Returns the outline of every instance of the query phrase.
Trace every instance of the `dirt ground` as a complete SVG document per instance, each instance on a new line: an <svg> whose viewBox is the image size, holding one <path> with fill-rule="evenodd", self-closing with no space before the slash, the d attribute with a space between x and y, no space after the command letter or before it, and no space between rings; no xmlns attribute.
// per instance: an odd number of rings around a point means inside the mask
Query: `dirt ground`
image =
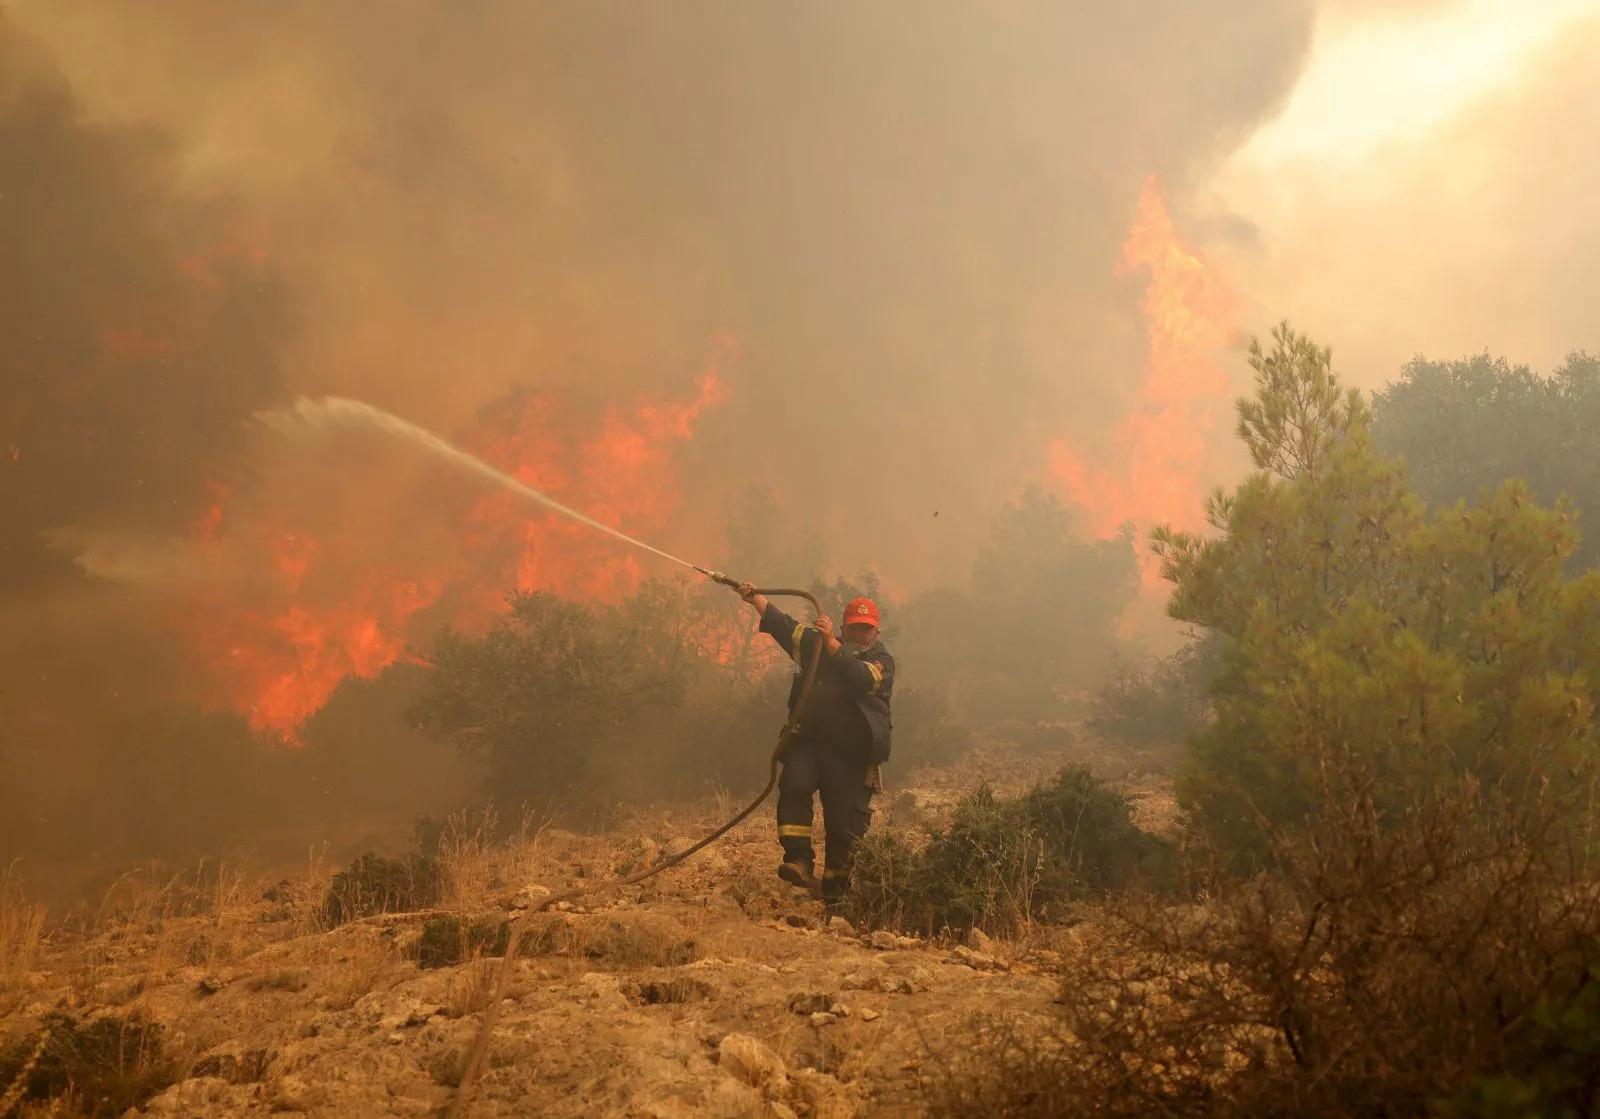
<svg viewBox="0 0 1600 1119"><path fill-rule="evenodd" d="M1051 1013L1056 962L1093 928L1037 929L1012 942L939 943L823 924L816 902L776 880L777 847L766 810L711 849L650 882L530 919L530 941L512 968L498 1026L469 1114L477 1116L783 1117L907 1116L925 1114L925 1088L942 1074L946 1059L987 1030L1020 1028ZM489 992L494 959L424 970L412 959L423 916L389 915L319 932L311 916L327 875L312 873L266 891L242 879L213 883L214 897L176 916L171 889L129 892L77 932L52 932L27 970L0 991L6 1042L29 1034L54 1010L78 1016L137 1013L164 1026L166 1044L189 1074L135 1115L437 1115L448 1102ZM686 845L730 808L719 802L691 811L644 814L598 837L536 827L508 845L463 843L445 852L447 909L502 918L549 890L595 882ZM935 823L960 794L985 779L1001 790L1016 790L1060 767L1060 751L1024 756L980 748L956 767L913 774L885 797L881 814L900 824ZM1124 777L1144 826L1163 831L1173 818L1170 796L1158 778Z"/></svg>

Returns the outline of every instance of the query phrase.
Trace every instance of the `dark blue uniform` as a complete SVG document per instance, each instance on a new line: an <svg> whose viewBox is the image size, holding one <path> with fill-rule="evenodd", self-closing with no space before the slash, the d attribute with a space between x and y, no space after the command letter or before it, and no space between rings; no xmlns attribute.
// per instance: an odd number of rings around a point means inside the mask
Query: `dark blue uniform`
<svg viewBox="0 0 1600 1119"><path fill-rule="evenodd" d="M813 689L801 723L785 757L779 783L778 828L786 866L809 879L814 872L814 853L811 839L814 795L821 794L826 842L826 860L821 889L825 899L836 900L846 894L854 848L870 822L874 769L890 756L890 704L895 670L894 659L880 641L863 650L845 644L832 655L823 648ZM803 668L821 635L769 604L759 624ZM788 700L791 712L798 700L801 676L798 671Z"/></svg>

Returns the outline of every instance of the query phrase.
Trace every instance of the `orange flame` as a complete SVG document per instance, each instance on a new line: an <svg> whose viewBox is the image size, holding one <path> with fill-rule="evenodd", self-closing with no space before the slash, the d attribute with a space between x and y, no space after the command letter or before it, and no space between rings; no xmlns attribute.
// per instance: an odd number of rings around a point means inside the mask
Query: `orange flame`
<svg viewBox="0 0 1600 1119"><path fill-rule="evenodd" d="M1145 322L1147 356L1136 406L1117 427L1114 457L1108 467L1091 467L1074 447L1061 438L1051 443L1050 468L1065 497L1082 512L1092 533L1106 538L1131 521L1143 537L1154 524L1166 523L1185 528L1199 527L1212 433L1219 413L1227 408L1231 387L1215 356L1233 335L1234 296L1215 269L1185 244L1174 228L1158 183L1152 175L1143 184L1133 225L1123 247L1118 272L1142 269L1149 275L1141 308ZM1146 581L1156 578L1153 564L1145 564Z"/></svg>
<svg viewBox="0 0 1600 1119"><path fill-rule="evenodd" d="M191 538L204 547L249 539L256 553L271 559L263 581L232 599L219 591L199 605L186 628L228 705L246 715L252 727L295 742L297 730L348 676L371 678L403 656L428 608L448 603L455 625L478 629L503 608L507 589L542 590L582 599L615 601L636 590L648 573L639 556L586 527L552 514L530 513L528 505L501 491L484 495L466 512L458 533L459 555L441 559L429 570L404 569L365 553L359 540L320 541L307 533L259 524L229 525L226 488L213 484L211 505L192 527ZM733 338L718 337L711 362L687 401L638 400L630 409L612 403L595 419L574 415L571 402L544 393L516 395L486 409L461 442L480 456L546 493L626 532L647 538L666 529L679 504L673 448L691 439L700 416L723 399L722 368L738 351Z"/></svg>

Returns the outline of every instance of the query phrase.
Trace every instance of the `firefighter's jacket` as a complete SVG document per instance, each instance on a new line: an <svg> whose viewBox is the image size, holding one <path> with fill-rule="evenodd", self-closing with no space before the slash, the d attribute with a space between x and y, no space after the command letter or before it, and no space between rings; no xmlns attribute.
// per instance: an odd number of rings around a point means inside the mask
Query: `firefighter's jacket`
<svg viewBox="0 0 1600 1119"><path fill-rule="evenodd" d="M815 684L796 738L830 743L867 749L874 764L886 762L890 756L891 722L890 702L896 663L880 640L865 649L856 649L846 641L836 653L821 652ZM760 630L772 636L798 666L788 701L791 712L798 701L804 666L821 636L818 631L799 622L769 603L761 618Z"/></svg>

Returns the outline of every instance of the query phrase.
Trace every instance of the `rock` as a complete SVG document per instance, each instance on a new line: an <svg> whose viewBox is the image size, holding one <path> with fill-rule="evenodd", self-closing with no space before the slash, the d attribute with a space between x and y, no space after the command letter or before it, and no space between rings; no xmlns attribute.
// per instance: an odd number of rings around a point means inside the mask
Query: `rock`
<svg viewBox="0 0 1600 1119"><path fill-rule="evenodd" d="M528 884L519 889L510 899L510 904L507 908L518 910L526 910L535 908L551 895L552 891L545 886L534 884Z"/></svg>
<svg viewBox="0 0 1600 1119"><path fill-rule="evenodd" d="M785 1104L778 1101L768 1101L766 1115L768 1119L798 1119L796 1112Z"/></svg>
<svg viewBox="0 0 1600 1119"><path fill-rule="evenodd" d="M218 993L226 985L226 981L214 975L208 974L200 979L196 989L202 995L212 995Z"/></svg>
<svg viewBox="0 0 1600 1119"><path fill-rule="evenodd" d="M930 990L933 985L933 977L927 968L917 964L909 964L899 969L899 976L904 982L905 986L909 987L909 992L899 988L903 993L913 993Z"/></svg>
<svg viewBox="0 0 1600 1119"><path fill-rule="evenodd" d="M922 942L915 937L897 935L894 939L896 948L907 950L915 950L923 947Z"/></svg>
<svg viewBox="0 0 1600 1119"><path fill-rule="evenodd" d="M992 940L980 929L975 926L968 930L965 940L966 946L978 952L986 954L993 955L994 947Z"/></svg>
<svg viewBox="0 0 1600 1119"><path fill-rule="evenodd" d="M788 1080L786 1068L781 1058L763 1043L747 1034L731 1033L723 1037L718 1047L719 1064L729 1075L750 1087L770 1092L781 1090Z"/></svg>
<svg viewBox="0 0 1600 1119"><path fill-rule="evenodd" d="M985 971L1006 970L1004 965L994 957L974 950L965 946L958 946L952 952L951 961L968 966L978 971Z"/></svg>
<svg viewBox="0 0 1600 1119"><path fill-rule="evenodd" d="M320 1104L326 1097L326 1091L319 1085L309 1084L302 1076L290 1074L280 1078L275 1090L269 1098L269 1105L273 1111L309 1111Z"/></svg>
<svg viewBox="0 0 1600 1119"><path fill-rule="evenodd" d="M829 932L845 936L854 936L856 931L853 925L843 917L836 914L828 918L826 927Z"/></svg>
<svg viewBox="0 0 1600 1119"><path fill-rule="evenodd" d="M230 1047L210 1053L197 1060L191 1071L191 1076L219 1078L233 1084L253 1083L264 1079L267 1069L276 1057L276 1052L261 1048L244 1050Z"/></svg>
<svg viewBox="0 0 1600 1119"><path fill-rule="evenodd" d="M894 934L886 930L877 930L870 935L867 942L870 947L879 950L893 950L898 947L897 940Z"/></svg>
<svg viewBox="0 0 1600 1119"><path fill-rule="evenodd" d="M833 1008L834 999L831 994L823 992L796 992L789 995L786 1006L789 1011L798 1014L826 1013Z"/></svg>
<svg viewBox="0 0 1600 1119"><path fill-rule="evenodd" d="M228 1082L218 1077L207 1076L182 1081L151 1100L145 1106L146 1111L153 1114L173 1114L186 1116L204 1114L214 1114L218 1109L212 1106L224 1098L229 1087Z"/></svg>
<svg viewBox="0 0 1600 1119"><path fill-rule="evenodd" d="M882 1016L881 1012L870 1008L865 1008L859 1011L859 1017L864 1021L869 1022L874 1021Z"/></svg>
<svg viewBox="0 0 1600 1119"><path fill-rule="evenodd" d="M819 922L814 916L796 913L789 913L784 916L783 921L788 927L811 929L819 928Z"/></svg>
<svg viewBox="0 0 1600 1119"><path fill-rule="evenodd" d="M811 1014L809 1018L810 1024L814 1027L821 1027L833 1024L839 1017L831 1013L821 1012L816 1012Z"/></svg>

